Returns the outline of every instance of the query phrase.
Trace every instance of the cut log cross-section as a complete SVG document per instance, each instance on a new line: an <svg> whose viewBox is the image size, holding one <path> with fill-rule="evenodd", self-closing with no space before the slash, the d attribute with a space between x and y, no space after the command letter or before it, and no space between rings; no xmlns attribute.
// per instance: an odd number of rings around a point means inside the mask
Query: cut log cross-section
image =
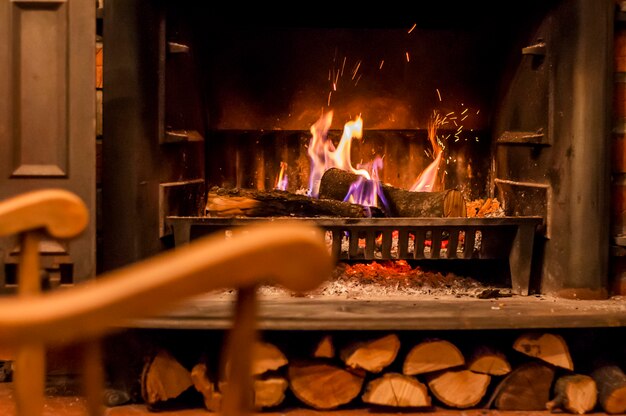
<svg viewBox="0 0 626 416"><path fill-rule="evenodd" d="M364 377L331 364L323 362L300 362L290 364L288 368L288 379L290 389L299 400L305 404L319 410L330 410L349 403L357 397L361 391L364 381Z"/></svg>
<svg viewBox="0 0 626 416"><path fill-rule="evenodd" d="M486 393L491 379L491 375L477 373L464 369L458 369L456 370L449 370L429 376L428 381L428 386L433 395L442 402L447 405L456 408L467 408L475 406L482 400Z"/></svg>
<svg viewBox="0 0 626 416"><path fill-rule="evenodd" d="M334 345L332 340L332 336L326 335L319 341L314 350L312 356L315 358L335 358L335 350Z"/></svg>
<svg viewBox="0 0 626 416"><path fill-rule="evenodd" d="M387 373L382 376L369 382L366 387L365 392L362 396L362 401L373 405L393 407L427 407L431 406L431 399L428 393L428 389L425 384L419 382L416 378L397 373Z"/></svg>
<svg viewBox="0 0 626 416"><path fill-rule="evenodd" d="M465 361L464 357L459 349L453 344L446 340L435 339L424 341L418 344L411 349L405 358L403 365L403 374L408 375L418 375L464 365Z"/></svg>
<svg viewBox="0 0 626 416"><path fill-rule="evenodd" d="M626 376L621 368L613 364L598 365L591 374L597 385L598 393L598 402L605 412L611 414L621 414L626 413Z"/></svg>
<svg viewBox="0 0 626 416"><path fill-rule="evenodd" d="M582 414L589 412L595 408L597 400L597 387L593 378L589 376L580 374L561 376L555 384L554 393L554 398L546 404L547 409L553 412L554 410L561 409L571 413Z"/></svg>
<svg viewBox="0 0 626 416"><path fill-rule="evenodd" d="M513 349L526 355L537 358L550 364L572 371L574 370L573 362L566 342L562 336L556 334L546 333L526 333L519 336L514 343Z"/></svg>
<svg viewBox="0 0 626 416"><path fill-rule="evenodd" d="M191 371L191 377L193 384L197 391L201 393L204 399L204 402L206 409L212 412L219 412L221 409L222 394L215 388L215 383L210 380L208 373L207 367L204 363L199 363L194 366Z"/></svg>
<svg viewBox="0 0 626 416"><path fill-rule="evenodd" d="M359 368L374 373L378 373L388 366L396 359L400 346L400 341L397 335L390 334L377 339L362 342L358 342L351 344L342 350L340 354L341 359L348 367L356 369Z"/></svg>
<svg viewBox="0 0 626 416"><path fill-rule="evenodd" d="M554 378L555 371L554 367L535 361L525 363L517 367L500 382L494 391L487 405L488 408L495 403L495 407L500 410L524 410L528 411L541 410L545 410L547 401L549 401L551 388Z"/></svg>
<svg viewBox="0 0 626 416"><path fill-rule="evenodd" d="M161 350L148 362L145 364L141 378L141 385L142 397L147 405L153 406L165 401L179 397L185 391L194 385L191 376L190 371L183 367L167 350Z"/></svg>
<svg viewBox="0 0 626 416"><path fill-rule="evenodd" d="M434 192L413 192L386 184L381 184L384 196L389 206L388 215L392 217L466 217L467 213L465 201L460 191L454 190L449 190ZM336 168L331 168L324 173L320 182L319 195L320 199L326 199L344 201L352 183L359 179L359 175Z"/></svg>
<svg viewBox="0 0 626 416"><path fill-rule="evenodd" d="M496 376L500 376L508 374L511 370L511 367L505 355L501 352L491 348L484 346L476 349L468 363L468 369L474 372Z"/></svg>

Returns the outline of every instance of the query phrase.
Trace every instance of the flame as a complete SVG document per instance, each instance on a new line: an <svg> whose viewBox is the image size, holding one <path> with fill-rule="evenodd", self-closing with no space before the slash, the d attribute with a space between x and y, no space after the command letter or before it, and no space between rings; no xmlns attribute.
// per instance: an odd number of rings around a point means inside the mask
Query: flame
<svg viewBox="0 0 626 416"><path fill-rule="evenodd" d="M444 125L447 121L445 116L443 117L435 111L428 124L428 138L432 147L434 156L434 160L427 168L423 170L409 190L414 192L418 191L425 192L430 192L434 190L434 185L436 181L440 163L442 159L443 150L437 140L437 131L440 126Z"/></svg>
<svg viewBox="0 0 626 416"><path fill-rule="evenodd" d="M378 170L382 169L383 163L382 158L377 156L371 164L371 179L367 179L365 176L361 176L354 182L350 186L348 193L345 198L344 201L362 205L368 207L373 207L378 206L379 199L383 207L388 208L388 205L384 195L381 182L378 174Z"/></svg>
<svg viewBox="0 0 626 416"><path fill-rule="evenodd" d="M286 162L281 161L280 164L280 171L276 179L274 189L286 191L288 186L288 178L286 170L288 166Z"/></svg>
<svg viewBox="0 0 626 416"><path fill-rule="evenodd" d="M321 177L326 170L334 167L340 169L362 176L369 180L371 179L369 172L364 169L353 169L351 161L351 146L352 138L362 139L363 122L361 117L357 116L355 120L347 122L344 126L343 133L340 141L336 148L332 142L328 137L328 133L333 117L333 111L329 111L321 116L316 123L313 124L310 129L312 136L308 148L308 152L311 162L311 171L309 181L309 195L315 197L319 196L319 188Z"/></svg>

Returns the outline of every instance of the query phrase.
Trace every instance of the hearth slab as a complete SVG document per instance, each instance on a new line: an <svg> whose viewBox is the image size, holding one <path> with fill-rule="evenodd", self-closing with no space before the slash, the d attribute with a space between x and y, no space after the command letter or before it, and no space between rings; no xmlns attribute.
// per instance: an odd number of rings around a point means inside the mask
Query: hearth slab
<svg viewBox="0 0 626 416"><path fill-rule="evenodd" d="M443 297L438 298L394 299L313 299L300 297L273 299L260 297L258 329L267 330L446 330L469 329L563 328L617 327L626 326L626 299L614 298L607 300L574 300L541 296L515 296L506 298L487 299ZM205 295L191 300L169 313L130 322L127 326L134 328L223 329L231 327L230 319L234 296L230 299L213 295Z"/></svg>

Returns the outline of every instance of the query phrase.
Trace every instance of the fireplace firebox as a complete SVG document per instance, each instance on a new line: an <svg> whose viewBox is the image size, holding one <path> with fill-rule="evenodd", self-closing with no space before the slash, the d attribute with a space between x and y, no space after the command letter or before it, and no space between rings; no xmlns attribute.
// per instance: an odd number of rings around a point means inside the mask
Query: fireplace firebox
<svg viewBox="0 0 626 416"><path fill-rule="evenodd" d="M366 219L359 223L374 228L354 231L370 235L364 244L373 256L375 232L401 229L400 234L425 232L436 229L459 231L461 225L474 229L501 223L526 225L523 238L515 231L498 234L489 244L510 249L502 257L515 264L510 267L515 293L535 293L587 299L607 298L609 226L609 137L613 3L584 0L523 1L512 10L496 1L455 1L386 5L384 10L332 7L290 13L264 4L240 10L228 4L218 10L204 3L107 0L105 14L104 100L102 270L108 270L145 258L194 238L190 231L212 223L216 230L225 224L205 216L206 195L211 186L273 190L282 168L289 181L286 190L295 193L310 192L310 128L323 114L334 113L328 137L339 139L343 125L360 116L363 123L362 139L352 141L351 158L355 165L366 164L379 155L385 164L379 172L380 181L407 190L433 162L435 145L443 147L435 189L458 189L467 201L497 197L504 209L504 219L457 219L447 223L441 218ZM333 219L327 229L338 239L351 223ZM419 250L405 251L398 258L423 259ZM433 133L433 119L445 119ZM353 241L348 253L356 253L358 241Z"/></svg>

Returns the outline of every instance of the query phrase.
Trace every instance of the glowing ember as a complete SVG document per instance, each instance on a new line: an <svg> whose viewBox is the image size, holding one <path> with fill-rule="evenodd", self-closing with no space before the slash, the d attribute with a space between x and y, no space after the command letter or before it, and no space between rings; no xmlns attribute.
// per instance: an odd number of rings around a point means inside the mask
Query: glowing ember
<svg viewBox="0 0 626 416"><path fill-rule="evenodd" d="M333 143L328 137L328 132L332 122L333 112L329 111L321 116L319 120L311 126L311 130L312 137L307 151L311 161L311 171L309 181L309 195L315 197L319 196L319 187L322 175L327 170L334 167L340 169L362 176L368 180L372 179L369 173L366 169L356 169L352 167L351 158L351 146L352 138L362 139L363 122L360 116L357 116L355 120L350 121L345 124L341 140L336 148Z"/></svg>
<svg viewBox="0 0 626 416"><path fill-rule="evenodd" d="M274 189L286 191L288 186L288 178L286 170L288 166L286 162L281 161L280 166L280 171L276 179Z"/></svg>

